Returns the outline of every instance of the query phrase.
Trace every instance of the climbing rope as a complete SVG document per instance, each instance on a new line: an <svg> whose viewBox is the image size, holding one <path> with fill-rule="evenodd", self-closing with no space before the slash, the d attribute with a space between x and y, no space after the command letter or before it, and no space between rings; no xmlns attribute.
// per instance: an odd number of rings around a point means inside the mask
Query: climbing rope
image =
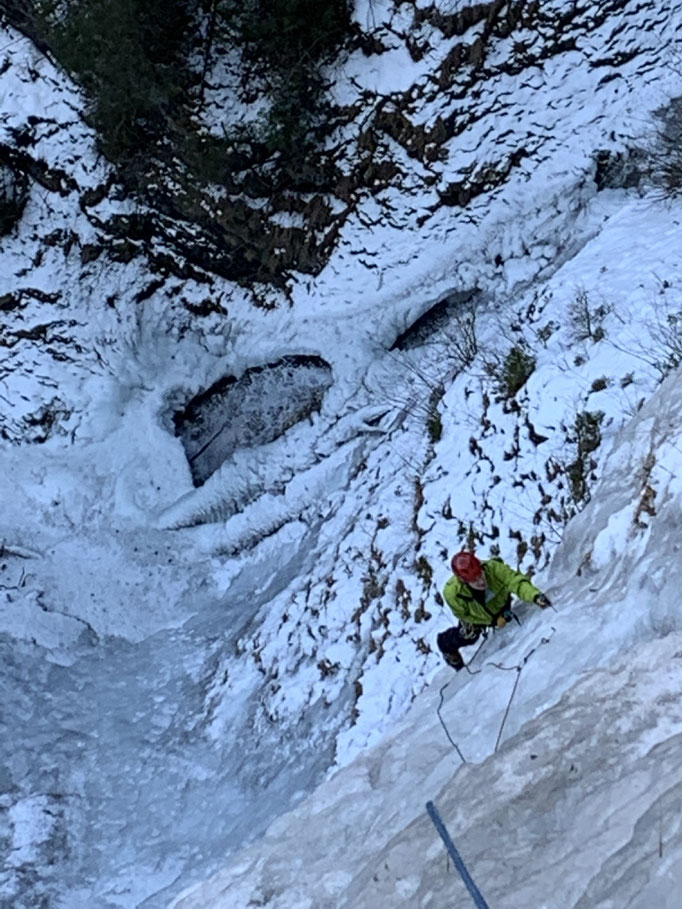
<svg viewBox="0 0 682 909"><path fill-rule="evenodd" d="M495 744L493 753L496 753L501 739L505 723L510 711L512 702L517 689L521 674L521 668L516 666L517 675L502 721Z"/></svg>
<svg viewBox="0 0 682 909"><path fill-rule="evenodd" d="M526 654L520 664L514 667L505 667L494 663L490 664L502 670L508 670L515 669L517 673L516 679L504 714L494 749L494 753L497 751L502 735L520 679L522 670L530 658L537 650L541 645L548 644L556 631L552 625L552 633L547 637L541 638L537 645Z"/></svg>
<svg viewBox="0 0 682 909"><path fill-rule="evenodd" d="M448 739L457 752L462 762L466 764L467 762L462 753L457 743L452 738L441 714L441 709L443 705L445 691L452 681L450 679L440 690L440 702L437 711L442 726Z"/></svg>
<svg viewBox="0 0 682 909"><path fill-rule="evenodd" d="M474 675L480 673L483 669L470 670L470 665L474 660L482 648L485 643L487 639L487 630L483 634L483 639L471 659L464 667L470 675Z"/></svg>
<svg viewBox="0 0 682 909"><path fill-rule="evenodd" d="M506 666L490 661L484 665L490 665L502 671L516 671L517 674L514 685L505 710L494 748L494 754L499 746L503 732L518 686L522 671L530 658L541 646L549 643L556 631L555 627L551 625L551 634L543 637L531 650L527 652L520 663L512 666ZM451 736L441 713L444 700L444 692L453 680L449 680L440 690L440 701L437 710L439 719L448 739L455 749L463 763L467 763L460 748ZM482 642L469 662L469 666L478 654L482 647L484 642ZM484 667L477 670L469 670L472 675L477 674L482 671Z"/></svg>
<svg viewBox="0 0 682 909"><path fill-rule="evenodd" d="M431 819L446 847L452 860L475 904L478 909L489 909L488 905L470 875L433 802L429 801L426 805L426 809ZM502 671L516 671L516 678L503 717L493 752L497 752L519 683L522 671L532 656L541 646L549 643L556 631L555 627L551 626L551 634L542 637L536 645L526 653L520 663L511 667L492 662L484 665L490 665ZM468 763L458 745L452 738L441 713L444 701L444 692L451 683L452 679L440 688L440 700L437 710L439 719L449 741L456 751L463 764ZM485 643L485 638L466 667L472 675L482 671L483 667L477 670L469 670L468 666L472 663Z"/></svg>
<svg viewBox="0 0 682 909"><path fill-rule="evenodd" d="M455 866L474 901L477 909L489 909L489 907L470 875L454 843L450 837L448 832L440 815L433 802L430 801L426 803L426 809L431 819L446 847L452 859Z"/></svg>
<svg viewBox="0 0 682 909"><path fill-rule="evenodd" d="M462 753L457 743L452 738L442 716L441 711L444 700L444 692L451 683L452 679L440 688L440 701L437 710L438 716L442 726L448 739L457 752L462 762L466 764L467 762ZM475 675L482 671L482 669L474 670L469 669L469 665L473 662L483 646L485 642L486 638L484 637L468 664L465 664L465 667L470 674Z"/></svg>

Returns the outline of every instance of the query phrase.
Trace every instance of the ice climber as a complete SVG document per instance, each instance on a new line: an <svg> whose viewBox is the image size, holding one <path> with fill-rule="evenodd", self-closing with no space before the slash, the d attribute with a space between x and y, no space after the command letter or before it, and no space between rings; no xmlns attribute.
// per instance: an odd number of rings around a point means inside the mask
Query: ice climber
<svg viewBox="0 0 682 909"><path fill-rule="evenodd" d="M445 600L460 624L437 635L437 643L447 663L458 671L465 666L459 648L475 643L484 630L491 627L503 628L513 617L511 610L511 595L515 595L525 602L537 604L541 609L551 605L547 596L535 587L525 575L513 569L501 560L494 558L482 562L470 552L460 550L451 560L453 575L446 584L443 591Z"/></svg>

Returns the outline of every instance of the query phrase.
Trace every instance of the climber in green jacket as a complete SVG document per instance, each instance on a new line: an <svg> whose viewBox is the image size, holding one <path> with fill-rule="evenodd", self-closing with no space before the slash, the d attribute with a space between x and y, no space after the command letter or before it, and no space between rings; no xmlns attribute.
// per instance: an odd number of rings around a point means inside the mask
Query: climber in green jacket
<svg viewBox="0 0 682 909"><path fill-rule="evenodd" d="M492 627L503 628L513 617L511 610L511 596L515 595L524 601L545 608L551 604L547 596L534 586L528 578L499 559L480 560L470 552L462 551L452 557L451 566L454 574L446 584L443 593L446 602L459 621L459 625L438 634L437 643L447 663L458 671L465 665L458 648L475 643L484 629Z"/></svg>

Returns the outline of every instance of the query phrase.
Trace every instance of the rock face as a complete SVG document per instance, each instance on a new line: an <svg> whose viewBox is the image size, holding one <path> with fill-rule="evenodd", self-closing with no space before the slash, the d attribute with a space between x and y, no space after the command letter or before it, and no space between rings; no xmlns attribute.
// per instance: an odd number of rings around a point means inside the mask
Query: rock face
<svg viewBox="0 0 682 909"><path fill-rule="evenodd" d="M214 70L207 71L199 118L209 131L235 139L216 164L210 184L176 161L151 159L143 193L146 211L137 215L134 226L116 216L97 218L93 207L110 189L109 179L82 196L82 205L112 245L133 239L128 255L143 249L161 272L187 277L207 272L246 284L265 283L286 291L293 272L318 276L341 242L348 226L359 217L366 227L389 222L402 229L421 229L442 210L452 209L452 218L471 217L474 200L487 200L505 185L528 180L528 175L561 147L561 121L580 98L566 98L549 108L540 100L578 69L584 71L586 91L605 97L619 89L610 83L645 75L667 53L661 35L681 7L673 0L661 5L652 0L614 0L584 4L492 0L447 13L438 7L387 2L377 14L369 4L353 38L330 70L326 137L321 147L300 157L285 173L261 143L240 139L243 113L260 97L258 87L239 76L244 63L233 50L217 54ZM0 148L0 156L50 190L65 193L76 186L59 168L49 167L34 153L35 135L29 130ZM535 124L531 133L520 125L530 119ZM213 154L208 143L199 158Z"/></svg>
<svg viewBox="0 0 682 909"><path fill-rule="evenodd" d="M324 392L332 384L331 367L319 358L289 356L275 363L249 369L239 378L225 377L192 399L183 410L176 412L173 418L177 435L182 439L195 483L200 485L237 449L270 443L291 427L320 409Z"/></svg>
<svg viewBox="0 0 682 909"><path fill-rule="evenodd" d="M345 227L367 209L375 214L360 216L366 227L388 222L409 230L427 225L441 209L452 209L452 218L471 217L471 202L488 199L504 186L520 181L561 147L561 120L577 99L567 97L548 108L541 99L577 68L583 71L591 92L608 96L611 82L645 75L656 57L664 58L665 48L656 49L657 37L681 8L676 2L659 5L654 0L579 4L496 0L445 13L437 4L383 3L378 13L368 7L356 48L351 48L334 71L327 140L314 161L300 160L300 172L314 171L315 180L282 190L270 161L234 167L220 197L221 217L207 213L191 227L177 200L171 213L177 243L186 257L229 277L283 281L292 270L317 276L342 239ZM234 103L233 89L221 88L220 72L212 78L206 104L216 106L229 97ZM221 261L200 261L199 238L212 237L209 249L221 249ZM531 133L522 124L529 119L535 124ZM396 192L404 204L395 206Z"/></svg>

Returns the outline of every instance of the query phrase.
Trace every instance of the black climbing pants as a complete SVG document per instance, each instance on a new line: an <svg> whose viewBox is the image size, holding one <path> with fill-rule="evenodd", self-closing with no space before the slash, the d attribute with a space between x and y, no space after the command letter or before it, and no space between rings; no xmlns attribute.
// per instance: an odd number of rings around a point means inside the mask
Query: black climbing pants
<svg viewBox="0 0 682 909"><path fill-rule="evenodd" d="M478 626L465 623L460 623L460 625L450 628L445 631L438 634L437 639L437 644L441 652L445 655L456 655L460 647L472 645L478 640L483 630L483 626Z"/></svg>

